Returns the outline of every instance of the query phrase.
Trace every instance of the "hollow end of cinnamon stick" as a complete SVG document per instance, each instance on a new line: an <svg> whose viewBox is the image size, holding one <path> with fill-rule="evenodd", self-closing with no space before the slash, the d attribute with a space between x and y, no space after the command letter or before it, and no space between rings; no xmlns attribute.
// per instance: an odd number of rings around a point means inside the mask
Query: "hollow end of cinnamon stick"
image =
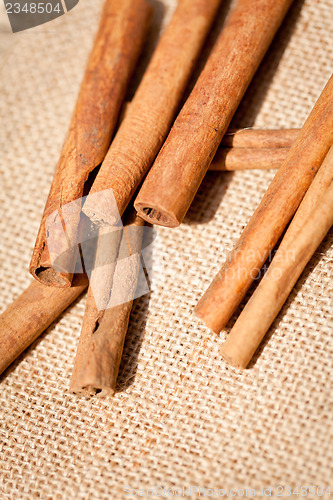
<svg viewBox="0 0 333 500"><path fill-rule="evenodd" d="M162 206L147 202L141 201L139 202L135 202L134 206L139 216L145 221L155 225L159 225L165 227L174 228L180 226L180 221L176 217L170 210L165 209L164 210Z"/></svg>
<svg viewBox="0 0 333 500"><path fill-rule="evenodd" d="M113 396L115 392L117 376L118 372L116 372L115 377L111 377L110 380L105 380L103 381L104 377L96 376L96 373L85 373L83 368L79 377L72 380L69 389L71 393L80 396L100 396L98 397Z"/></svg>
<svg viewBox="0 0 333 500"><path fill-rule="evenodd" d="M73 274L57 272L56 270L51 267L41 266L35 267L31 266L29 270L32 275L35 279L41 283L46 285L51 286L62 288L67 288L72 286Z"/></svg>

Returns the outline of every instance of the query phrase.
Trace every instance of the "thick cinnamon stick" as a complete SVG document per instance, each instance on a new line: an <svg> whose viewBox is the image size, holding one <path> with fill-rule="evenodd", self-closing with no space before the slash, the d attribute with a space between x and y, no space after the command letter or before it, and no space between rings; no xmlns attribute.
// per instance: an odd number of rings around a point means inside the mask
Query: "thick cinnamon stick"
<svg viewBox="0 0 333 500"><path fill-rule="evenodd" d="M258 273L300 203L312 180L333 142L333 77L331 77L301 130L286 159L275 176L264 197L246 227L236 245L229 255L224 265L195 308L195 314L204 321L207 326L217 333L224 327L245 295L254 278Z"/></svg>
<svg viewBox="0 0 333 500"><path fill-rule="evenodd" d="M98 31L88 63L68 132L56 170L44 211L30 265L30 272L38 280L49 285L64 287L70 286L77 253L77 245L74 245L73 251L68 251L67 240L77 241L77 229L84 187L89 175L103 160L109 146L117 121L121 105L133 70L140 53L152 9L145 0L106 0ZM48 249L46 224L49 216L55 212L52 228L53 254L65 256L61 268L55 269ZM79 200L67 215L66 226L67 238L64 237L62 208L75 200Z"/></svg>
<svg viewBox="0 0 333 500"><path fill-rule="evenodd" d="M333 146L332 146L301 203L273 259L264 277L240 315L222 347L220 352L224 359L232 365L241 368L246 368L265 334L274 320L306 265L333 223Z"/></svg>
<svg viewBox="0 0 333 500"><path fill-rule="evenodd" d="M85 202L83 210L94 222L114 224L114 197L121 216L139 184L154 160L171 126L196 61L215 16L221 0L180 0L172 19L161 38L135 95L97 176L90 193L94 194L109 189L111 200L106 196L95 198L90 196Z"/></svg>
<svg viewBox="0 0 333 500"><path fill-rule="evenodd" d="M289 151L289 148L277 148L271 149L261 148L231 147L233 148L220 147L217 152L208 170L221 171L229 171L251 169L277 169L281 166Z"/></svg>
<svg viewBox="0 0 333 500"><path fill-rule="evenodd" d="M0 374L66 309L85 289L87 285L82 277L78 282L74 279L72 288L62 289L50 287L34 281L30 285L3 313L0 317Z"/></svg>
<svg viewBox="0 0 333 500"><path fill-rule="evenodd" d="M238 129L229 128L223 137L221 142L219 148L224 149L262 149L273 150L281 148L282 149L289 149L295 141L299 133L300 129L271 129L249 128L236 128ZM121 124L128 114L131 106L131 101L128 101L123 104L119 121Z"/></svg>
<svg viewBox="0 0 333 500"><path fill-rule="evenodd" d="M135 207L139 214L149 222L169 227L176 227L181 223L215 154L225 132L257 68L270 44L290 5L292 0L240 0L230 15L194 88L174 123L169 135L145 180L135 202Z"/></svg>
<svg viewBox="0 0 333 500"><path fill-rule="evenodd" d="M114 394L126 334L140 267L140 254L144 221L140 218L131 216L133 220L124 227L124 234L130 257L119 260L117 256L120 242L120 237L113 239L112 243L108 246L107 232L100 232L99 240L97 244L97 258L99 259L92 274L88 294L85 314L71 381L70 390L75 393L95 394L100 391L103 395ZM105 255L110 263L107 268L102 265ZM110 300L117 305L110 307ZM114 255L110 260L110 250ZM118 236L122 235L118 228ZM95 295L99 289L99 296Z"/></svg>
<svg viewBox="0 0 333 500"><path fill-rule="evenodd" d="M229 129L224 136L212 162L209 167L209 170L220 171L229 171L249 169L270 169L279 168L284 160L300 129L247 129ZM128 102L122 107L122 116L121 121L126 117L132 104Z"/></svg>

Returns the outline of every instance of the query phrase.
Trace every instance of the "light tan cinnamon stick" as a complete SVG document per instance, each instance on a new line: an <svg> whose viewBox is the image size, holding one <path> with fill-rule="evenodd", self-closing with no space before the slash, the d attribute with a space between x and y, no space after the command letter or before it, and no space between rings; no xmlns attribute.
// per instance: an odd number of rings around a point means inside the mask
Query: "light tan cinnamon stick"
<svg viewBox="0 0 333 500"><path fill-rule="evenodd" d="M101 396L114 393L126 334L140 267L140 257L142 237L143 220L132 215L132 219L124 227L124 234L130 257L116 260L120 243L121 231L117 230L116 238L110 243L106 230L101 230L97 246L97 261L92 275L88 294L85 314L71 381L70 390L76 394L86 393L91 395L101 392ZM108 267L102 266L105 256L110 263ZM110 305L110 300L118 305ZM113 255L110 259L110 250ZM95 292L99 292L98 297Z"/></svg>
<svg viewBox="0 0 333 500"><path fill-rule="evenodd" d="M217 333L224 327L245 295L253 280L258 273L300 203L312 180L333 142L333 77L331 77L301 130L286 159L275 176L260 204L247 225L236 245L229 255L224 265L195 308L195 314L210 328Z"/></svg>
<svg viewBox="0 0 333 500"><path fill-rule="evenodd" d="M174 228L181 223L214 156L231 120L257 68L270 44L290 5L292 0L239 0L236 6L229 16L208 60L190 95L178 116L168 136L144 182L134 204L140 216L152 223Z"/></svg>
<svg viewBox="0 0 333 500"><path fill-rule="evenodd" d="M152 10L145 0L106 0L98 31L88 63L68 132L56 170L44 211L29 269L34 277L45 284L62 287L70 287L77 254L77 244L72 251L68 251L68 241L76 241L78 222L81 206L80 201L72 208L71 213L67 213L66 227L67 237L64 237L62 207L83 197L84 187L89 175L103 160L109 146L117 121L121 105L133 70L141 50ZM53 212L52 237L54 254L64 256L61 268L55 269L49 251L45 224Z"/></svg>
<svg viewBox="0 0 333 500"><path fill-rule="evenodd" d="M241 368L246 368L268 329L274 320L306 265L333 223L333 146L332 146L301 203L273 259L265 275L240 315L222 347L220 353L227 362L234 366Z"/></svg>
<svg viewBox="0 0 333 500"><path fill-rule="evenodd" d="M73 287L65 289L58 289L53 287L49 287L34 280L25 291L6 309L0 317L0 374L66 309L85 289L87 285L83 277L73 280Z"/></svg>
<svg viewBox="0 0 333 500"><path fill-rule="evenodd" d="M280 167L285 159L289 151L289 148L277 148L271 149L261 148L231 147L233 148L220 147L217 152L209 168L210 171L230 171L250 169L276 169Z"/></svg>
<svg viewBox="0 0 333 500"><path fill-rule="evenodd" d="M84 205L83 210L94 222L114 224L114 196L121 216L146 172L150 167L164 140L171 126L196 61L215 16L221 0L180 0L177 8L169 24L161 38L135 95L97 176L90 193L94 194L106 190L112 193L110 201L106 195L97 199L89 196Z"/></svg>

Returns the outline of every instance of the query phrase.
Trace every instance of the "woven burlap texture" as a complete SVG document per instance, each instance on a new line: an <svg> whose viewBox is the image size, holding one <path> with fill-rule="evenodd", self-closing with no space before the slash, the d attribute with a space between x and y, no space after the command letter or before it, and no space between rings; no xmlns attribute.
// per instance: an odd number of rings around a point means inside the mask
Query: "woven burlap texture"
<svg viewBox="0 0 333 500"><path fill-rule="evenodd" d="M217 337L197 321L192 313L193 308L237 239L262 197L273 176L273 171L242 171L235 173L208 173L182 226L177 229L158 229L159 238L155 253L164 262L165 280L148 295L136 300L132 314L119 376L118 390L114 398L78 398L70 394L68 388L85 305L85 297L80 298L0 378L0 498L23 499L102 499L123 497L123 488L175 487L195 485L207 488L258 488L273 486L319 485L326 488L333 479L332 302L332 238L328 236L317 251L267 336L265 344L249 370L238 372L221 361L218 351L233 322ZM42 212L97 25L102 0L82 0L70 13L46 25L13 36L1 60L1 192L1 261L1 311L13 301L31 281L27 270ZM247 93L234 120L235 125L271 128L301 127L330 75L332 67L332 27L333 5L331 0L296 0ZM155 2L156 11L148 47L153 47L159 29L163 29L175 6L174 1ZM152 50L148 50L139 67L144 67ZM221 12L223 18L229 5L227 1Z"/></svg>

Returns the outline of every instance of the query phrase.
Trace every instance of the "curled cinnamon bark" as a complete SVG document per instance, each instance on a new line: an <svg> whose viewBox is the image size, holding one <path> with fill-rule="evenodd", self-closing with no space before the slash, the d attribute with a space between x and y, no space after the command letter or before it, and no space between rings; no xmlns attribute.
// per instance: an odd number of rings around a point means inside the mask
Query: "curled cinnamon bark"
<svg viewBox="0 0 333 500"><path fill-rule="evenodd" d="M71 285L77 254L77 233L84 187L89 175L103 160L109 146L117 121L121 105L133 70L139 56L152 10L145 0L106 0L95 42L89 59L68 132L56 170L44 211L29 269L31 274L39 281L52 286L67 287ZM47 238L48 225L51 226L54 255L63 255L62 265L55 269L53 260L50 255ZM66 223L62 212L67 204ZM73 250L68 249L74 241ZM69 205L77 199L77 204Z"/></svg>

